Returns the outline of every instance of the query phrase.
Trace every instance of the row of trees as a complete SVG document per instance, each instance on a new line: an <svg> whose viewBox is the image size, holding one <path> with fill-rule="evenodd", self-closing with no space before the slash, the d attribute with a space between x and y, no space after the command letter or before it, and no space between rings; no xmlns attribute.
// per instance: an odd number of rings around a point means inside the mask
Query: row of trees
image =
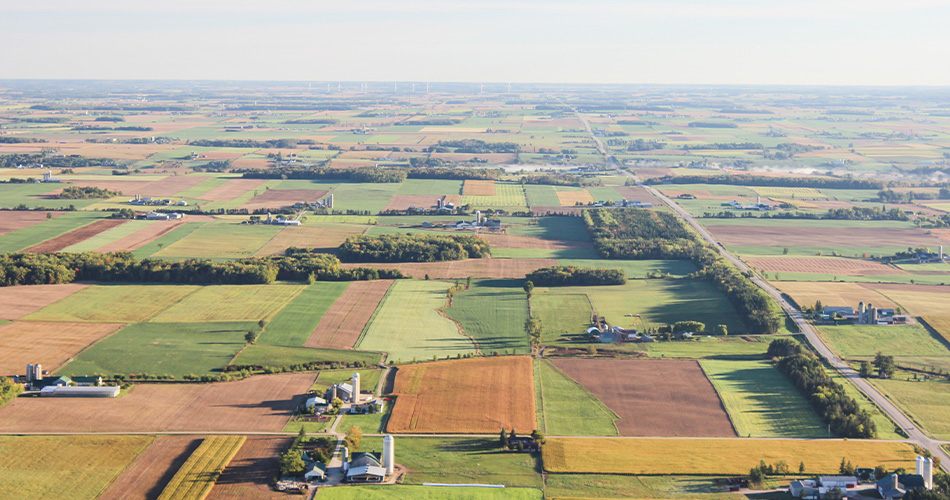
<svg viewBox="0 0 950 500"><path fill-rule="evenodd" d="M0 378L0 407L18 396L23 390L23 386L20 384L15 384L12 379L6 378Z"/></svg>
<svg viewBox="0 0 950 500"><path fill-rule="evenodd" d="M904 192L897 192L890 189L881 190L877 194L878 200L883 202L892 203L912 203L916 200L950 199L950 188L946 187L941 187L937 194L929 193L921 193L912 191Z"/></svg>
<svg viewBox="0 0 950 500"><path fill-rule="evenodd" d="M543 286L581 286L604 285L624 285L627 281L625 273L619 269L606 269L584 268L573 266L552 266L535 270L526 276L527 280L534 285Z"/></svg>
<svg viewBox="0 0 950 500"><path fill-rule="evenodd" d="M393 167L375 168L368 167L355 169L324 167L307 168L299 167L281 167L267 170L249 169L234 170L234 172L243 174L242 178L269 179L331 179L348 180L357 182L402 183L406 178L427 179L474 180L488 180L498 178L500 171L488 169L462 169L431 167L425 164L421 164L412 168L397 168Z"/></svg>
<svg viewBox="0 0 950 500"><path fill-rule="evenodd" d="M96 166L116 166L116 160L100 158L88 158L77 155L55 156L50 156L46 153L13 153L15 154L0 155L0 168L14 168L20 165L26 165L41 164L45 167L54 168L72 168Z"/></svg>
<svg viewBox="0 0 950 500"><path fill-rule="evenodd" d="M857 402L846 393L844 387L832 380L826 372L821 362L814 356L807 352L797 343L789 339L777 339L771 343L767 352L770 357L777 358L776 368L783 373L809 402L824 422L828 424L832 432L841 437L854 438L877 438L876 426L869 412L860 408Z"/></svg>
<svg viewBox="0 0 950 500"><path fill-rule="evenodd" d="M359 235L348 238L338 249L339 259L348 262L431 262L485 257L489 255L489 243L476 236L464 235L406 234L402 235L393 235L369 236Z"/></svg>
<svg viewBox="0 0 950 500"><path fill-rule="evenodd" d="M432 152L440 149L453 148L457 153L474 154L503 153L516 153L520 151L520 145L512 142L490 142L474 139L460 139L462 140L439 141L437 145L429 148Z"/></svg>
<svg viewBox="0 0 950 500"><path fill-rule="evenodd" d="M648 182L652 184L668 183L673 184L716 184L750 186L798 187L804 187L838 189L883 189L885 186L884 182L864 179L824 177L774 177L739 174L706 175L665 176L649 179Z"/></svg>
<svg viewBox="0 0 950 500"><path fill-rule="evenodd" d="M311 140L285 139L277 139L261 141L246 139L201 139L189 141L187 145L203 147L227 147L250 148L276 148L293 149L299 144L315 144L315 141Z"/></svg>
<svg viewBox="0 0 950 500"><path fill-rule="evenodd" d="M56 199L85 199L108 198L122 194L115 191L89 186L68 186L62 190L60 194L56 195Z"/></svg>

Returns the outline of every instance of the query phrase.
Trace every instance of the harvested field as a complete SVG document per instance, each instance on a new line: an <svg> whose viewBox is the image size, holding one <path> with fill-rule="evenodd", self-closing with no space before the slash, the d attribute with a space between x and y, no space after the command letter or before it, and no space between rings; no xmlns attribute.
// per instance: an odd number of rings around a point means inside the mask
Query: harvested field
<svg viewBox="0 0 950 500"><path fill-rule="evenodd" d="M47 214L50 214L54 218L66 212L59 211L52 211L48 212L42 211L2 211L0 214L0 236L11 232L38 224L47 220Z"/></svg>
<svg viewBox="0 0 950 500"><path fill-rule="evenodd" d="M847 276L863 276L909 274L907 271L875 261L833 257L784 257L752 257L744 259L750 266L763 271L770 272L808 273L827 274Z"/></svg>
<svg viewBox="0 0 950 500"><path fill-rule="evenodd" d="M286 493L276 491L269 484L279 469L279 456L290 447L293 439L288 437L249 436L244 444L218 479L206 500L242 500L252 498L256 500L278 500L287 498Z"/></svg>
<svg viewBox="0 0 950 500"><path fill-rule="evenodd" d="M549 250L586 248L593 248L592 244L586 242L582 242L558 240L549 240L531 236L524 236L508 234L494 233L485 233L478 236L488 241L492 248L544 249Z"/></svg>
<svg viewBox="0 0 950 500"><path fill-rule="evenodd" d="M495 182L491 180L465 180L462 189L462 196L495 196Z"/></svg>
<svg viewBox="0 0 950 500"><path fill-rule="evenodd" d="M114 180L105 178L103 179L73 179L69 180L68 184L61 184L53 190L47 193L44 193L43 197L51 197L60 194L67 185L85 187L96 187L102 189L119 192L122 196L131 196L137 193L139 194L152 182L141 180Z"/></svg>
<svg viewBox="0 0 950 500"><path fill-rule="evenodd" d="M27 363L40 363L47 370L52 373L69 359L90 345L114 332L124 325L117 323L56 323L21 321L16 321L0 326L0 375L24 373Z"/></svg>
<svg viewBox="0 0 950 500"><path fill-rule="evenodd" d="M902 246L936 246L942 244L940 240L922 229L912 228L872 228L850 227L845 228L781 227L764 225L758 226L712 225L707 228L725 245L746 246L782 246L786 247L805 246L825 246L830 242L847 242L848 246L859 247L880 247L893 246L897 241Z"/></svg>
<svg viewBox="0 0 950 500"><path fill-rule="evenodd" d="M246 440L246 436L223 436L218 435L206 437L195 451L185 462L170 481L157 500L204 500L213 487L216 480L241 448Z"/></svg>
<svg viewBox="0 0 950 500"><path fill-rule="evenodd" d="M528 430L536 428L532 362L527 356L507 357L476 358L399 366L396 376L393 393L398 395L387 426L387 433L496 433L500 427Z"/></svg>
<svg viewBox="0 0 950 500"><path fill-rule="evenodd" d="M622 196L628 200L652 203L656 206L664 205L662 201L651 194L645 188L636 186L619 186L615 188Z"/></svg>
<svg viewBox="0 0 950 500"><path fill-rule="evenodd" d="M145 196L157 197L166 196L173 196L204 181L209 177L199 176L175 175L166 177L158 181L145 183L146 185L138 189L142 192L136 193ZM124 193L127 194L136 194L134 193Z"/></svg>
<svg viewBox="0 0 950 500"><path fill-rule="evenodd" d="M819 299L824 305L833 306L850 306L856 309L859 302L867 304L873 304L879 307L890 308L897 307L894 303L882 294L856 283L828 282L783 282L779 284L782 291L792 297L799 306L813 306Z"/></svg>
<svg viewBox="0 0 950 500"><path fill-rule="evenodd" d="M328 190L317 190L297 189L285 190L271 189L265 191L239 207L251 210L266 208L280 208L293 205L298 202L302 202L313 203L325 197L329 192ZM241 194L258 186L255 186L242 192Z"/></svg>
<svg viewBox="0 0 950 500"><path fill-rule="evenodd" d="M878 288L875 283L875 289L900 305L911 314L919 315L931 313L937 311L950 311L950 289L947 287L928 287L930 290L922 290L916 287L911 289L905 288ZM939 288L942 290L936 291L932 290L934 288Z"/></svg>
<svg viewBox="0 0 950 500"><path fill-rule="evenodd" d="M562 206L574 206L578 203L585 205L589 203L593 203L595 201L592 195L585 189L574 191L557 191L556 193Z"/></svg>
<svg viewBox="0 0 950 500"><path fill-rule="evenodd" d="M522 279L529 273L539 268L558 265L555 259L532 258L528 259L503 259L483 258L452 261L417 263L365 263L341 264L343 268L362 267L372 267L382 269L397 269L406 274L419 278L428 273L432 279L462 278L513 278Z"/></svg>
<svg viewBox="0 0 950 500"><path fill-rule="evenodd" d="M73 283L73 284L39 285L28 285L4 287L0 287L0 304L4 304L0 311L0 320L16 320L35 312L46 306L71 295L87 287L89 285Z"/></svg>
<svg viewBox="0 0 950 500"><path fill-rule="evenodd" d="M97 500L156 500L167 484L201 442L200 438L192 436L160 436L144 451L133 462L108 488Z"/></svg>
<svg viewBox="0 0 950 500"><path fill-rule="evenodd" d="M250 191L262 186L266 181L262 179L229 179L226 183L207 192L199 196L200 199L215 202L224 202L232 200Z"/></svg>
<svg viewBox="0 0 950 500"><path fill-rule="evenodd" d="M173 431L200 432L278 432L282 430L297 407L303 402L316 376L306 373L255 376L240 381L202 384L137 385L123 397L112 399L78 398L65 405L57 398L19 398L0 408L0 427L9 432L168 432ZM38 420L35 415L44 415Z"/></svg>
<svg viewBox="0 0 950 500"><path fill-rule="evenodd" d="M336 249L348 238L355 235L363 234L369 226L340 223L308 223L308 225L284 228L275 236L256 252L254 256L265 256L281 254L289 247L293 246L300 247L313 248L320 252L335 253Z"/></svg>
<svg viewBox="0 0 950 500"><path fill-rule="evenodd" d="M184 219L161 221L154 221L144 228L137 231L129 235L107 244L97 249L98 252L132 251L161 237L184 223Z"/></svg>
<svg viewBox="0 0 950 500"><path fill-rule="evenodd" d="M322 318L305 345L306 347L340 349L352 349L358 340L367 323L374 313L393 282L392 280L378 280L376 281L359 281L351 283Z"/></svg>
<svg viewBox="0 0 950 500"><path fill-rule="evenodd" d="M23 250L23 252L30 253L54 253L62 250L74 244L81 242L98 234L128 222L128 220L118 219L101 219L87 225Z"/></svg>
<svg viewBox="0 0 950 500"><path fill-rule="evenodd" d="M405 210L410 207L414 207L426 209L433 209L437 206L437 201L443 198L443 195L433 194L431 195L394 195L385 208L387 210ZM450 202L458 205L461 201L461 195L444 195L446 204Z"/></svg>
<svg viewBox="0 0 950 500"><path fill-rule="evenodd" d="M860 286L870 289L880 291L886 295L888 291L907 292L916 292L941 293L950 294L950 286L934 285L887 283L860 283Z"/></svg>
<svg viewBox="0 0 950 500"><path fill-rule="evenodd" d="M690 360L627 360L566 358L551 360L555 366L587 389L621 418L615 422L620 435L639 436L735 437L736 433L714 388L697 362Z"/></svg>

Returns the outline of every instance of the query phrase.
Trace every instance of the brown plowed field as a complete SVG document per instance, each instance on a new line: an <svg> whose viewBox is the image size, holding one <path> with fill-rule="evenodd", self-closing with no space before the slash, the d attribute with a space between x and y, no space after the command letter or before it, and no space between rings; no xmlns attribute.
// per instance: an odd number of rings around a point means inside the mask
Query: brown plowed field
<svg viewBox="0 0 950 500"><path fill-rule="evenodd" d="M756 257L744 259L750 266L768 272L779 272L812 273L854 276L909 274L904 270L873 261L832 257Z"/></svg>
<svg viewBox="0 0 950 500"><path fill-rule="evenodd" d="M911 292L945 293L950 293L950 286L932 285L923 285L888 283L859 283L860 286L873 290L887 290Z"/></svg>
<svg viewBox="0 0 950 500"><path fill-rule="evenodd" d="M387 210L405 210L412 206L417 208L432 209L436 207L438 200L442 199L443 195L436 194L430 195L394 195L385 208ZM461 200L461 196L457 195L446 195L445 198L446 203L450 202L458 205Z"/></svg>
<svg viewBox="0 0 950 500"><path fill-rule="evenodd" d="M578 191L557 191L556 193L562 206L574 206L579 202L584 205L595 201L592 195L585 189Z"/></svg>
<svg viewBox="0 0 950 500"><path fill-rule="evenodd" d="M266 181L262 179L232 179L219 186L199 196L200 199L215 202L223 202L232 200L263 185Z"/></svg>
<svg viewBox="0 0 950 500"><path fill-rule="evenodd" d="M23 252L32 253L54 253L92 237L100 233L128 222L128 220L118 219L102 219L92 223L23 250Z"/></svg>
<svg viewBox="0 0 950 500"><path fill-rule="evenodd" d="M620 417L615 423L620 434L631 436L660 436L735 437L736 433L714 388L697 362L692 360L631 360L562 358L551 361L555 366L587 389Z"/></svg>
<svg viewBox="0 0 950 500"><path fill-rule="evenodd" d="M536 249L565 249L592 248L592 244L584 242L579 242L555 240L548 240L536 237L496 233L485 233L478 236L489 242L492 248L513 248Z"/></svg>
<svg viewBox="0 0 950 500"><path fill-rule="evenodd" d="M421 278L426 274L435 279L458 278L505 278L522 279L529 273L540 268L558 265L555 259L532 258L528 259L505 259L484 258L453 261L418 263L363 263L341 264L343 268L364 267L372 267L382 269L396 269L414 277Z"/></svg>
<svg viewBox="0 0 950 500"><path fill-rule="evenodd" d="M132 463L106 490L97 500L154 500L158 498L167 484L188 458L201 443L202 438L194 436L160 436L135 459Z"/></svg>
<svg viewBox="0 0 950 500"><path fill-rule="evenodd" d="M392 284L393 280L378 280L376 281L358 281L350 284L321 319L318 325L306 342L305 347L343 349L352 349L367 323Z"/></svg>
<svg viewBox="0 0 950 500"><path fill-rule="evenodd" d="M0 326L0 375L25 373L27 363L39 363L47 370L52 373L71 357L77 354L91 344L111 334L124 325L117 323L84 323L16 321Z"/></svg>
<svg viewBox="0 0 950 500"><path fill-rule="evenodd" d="M97 249L98 252L132 251L163 236L185 222L183 218L178 220L160 221L156 221L141 229L129 235L107 244ZM190 223L195 220L189 219Z"/></svg>
<svg viewBox="0 0 950 500"><path fill-rule="evenodd" d="M507 356L444 361L400 366L396 375L393 392L397 397L386 430L393 433L495 433L502 427L509 429L532 429L536 428L532 365L531 358L524 356Z"/></svg>
<svg viewBox="0 0 950 500"><path fill-rule="evenodd" d="M55 285L28 285L0 287L0 320L13 320L21 318L39 310L46 306L73 294L89 285L82 284L57 284Z"/></svg>
<svg viewBox="0 0 950 500"><path fill-rule="evenodd" d="M46 221L48 212L54 218L65 213L60 211L2 211L0 214L0 235L2 235Z"/></svg>
<svg viewBox="0 0 950 500"><path fill-rule="evenodd" d="M927 234L926 230L913 228L820 228L798 227L768 227L767 223L760 226L747 226L715 225L707 227L723 245L752 246L827 246L829 242L847 242L849 246L864 247L883 247L899 245L908 247L921 245L934 247L942 243L936 237Z"/></svg>
<svg viewBox="0 0 950 500"><path fill-rule="evenodd" d="M219 477L206 500L281 500L287 498L287 493L277 491L270 486L270 482L279 470L279 455L289 449L293 439L288 437L249 436L238 452Z"/></svg>
<svg viewBox="0 0 950 500"><path fill-rule="evenodd" d="M333 253L348 237L365 233L368 226L343 224L331 224L311 223L304 226L286 227L260 249L256 252L255 256L268 256L283 253L286 248L293 246L300 247L313 248L326 253Z"/></svg>
<svg viewBox="0 0 950 500"><path fill-rule="evenodd" d="M240 381L205 384L139 384L127 394L118 398L72 398L67 405L60 398L19 398L0 408L0 428L13 432L165 432L174 431L197 432L280 432L286 424L294 411L303 401L316 376L305 373L254 376Z"/></svg>
<svg viewBox="0 0 950 500"><path fill-rule="evenodd" d="M488 180L465 180L463 184L462 195L467 196L495 196L495 185L494 181Z"/></svg>
<svg viewBox="0 0 950 500"><path fill-rule="evenodd" d="M870 288L857 283L827 282L783 282L778 285L782 291L792 297L799 306L813 306L819 299L825 306L850 306L857 309L858 303L873 304L879 307L888 308L895 308L896 306L891 300Z"/></svg>
<svg viewBox="0 0 950 500"><path fill-rule="evenodd" d="M207 177L199 176L173 175L155 182L149 182L146 186L142 188L143 192L138 194L145 196L157 197L162 196L173 196L208 179Z"/></svg>
<svg viewBox="0 0 950 500"><path fill-rule="evenodd" d="M637 201L653 203L655 206L664 204L663 202L651 194L644 188L636 186L619 186L615 188L624 198L630 201L639 200Z"/></svg>
<svg viewBox="0 0 950 500"><path fill-rule="evenodd" d="M240 207L252 210L263 208L279 208L293 205L298 202L305 202L312 203L321 199L330 192L327 190L285 190L271 189L265 191L252 199Z"/></svg>

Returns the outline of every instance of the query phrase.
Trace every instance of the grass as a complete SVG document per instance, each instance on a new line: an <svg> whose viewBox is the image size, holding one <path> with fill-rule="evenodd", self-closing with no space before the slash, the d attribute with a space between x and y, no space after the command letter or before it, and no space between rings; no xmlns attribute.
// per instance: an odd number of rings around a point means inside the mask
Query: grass
<svg viewBox="0 0 950 500"><path fill-rule="evenodd" d="M586 242L590 241L586 227L583 221L580 217L557 216L548 216L546 217L537 217L537 225L518 225L512 226L509 230L510 234L525 236L532 236L551 241L577 241Z"/></svg>
<svg viewBox="0 0 950 500"><path fill-rule="evenodd" d="M317 282L307 287L290 302L280 310L266 326L258 342L262 344L290 346L303 346L316 328L324 314L328 311L335 301L343 292L350 283L344 282Z"/></svg>
<svg viewBox="0 0 950 500"><path fill-rule="evenodd" d="M639 279L646 278L647 273L657 271L677 277L683 277L696 271L696 267L692 262L684 260L615 260L593 259L562 259L557 260L559 265L595 268L616 269L622 269L629 279Z"/></svg>
<svg viewBox="0 0 950 500"><path fill-rule="evenodd" d="M167 307L183 299L196 291L199 287L187 285L93 285L35 312L23 319L38 321L120 322L140 322L148 319Z"/></svg>
<svg viewBox="0 0 950 500"><path fill-rule="evenodd" d="M715 360L702 360L700 364L717 391L739 436L748 437L799 437L820 438L831 437L824 425L795 387L767 361Z"/></svg>
<svg viewBox="0 0 950 500"><path fill-rule="evenodd" d="M105 231L85 240L65 248L63 252L76 252L93 251L105 245L118 240L148 226L155 222L142 220L130 220L120 225Z"/></svg>
<svg viewBox="0 0 950 500"><path fill-rule="evenodd" d="M712 336L694 336L690 341L661 342L638 345L652 357L692 358L711 359L761 359L765 357L769 343L776 337L766 336L747 337L743 336L728 336L724 337Z"/></svg>
<svg viewBox="0 0 950 500"><path fill-rule="evenodd" d="M402 437L396 436L395 441L396 462L403 465L413 472L406 477L405 484L437 483L476 484L500 484L509 487L542 487L539 458L534 454L502 452L497 439L469 438ZM371 450L373 445L365 439L360 450Z"/></svg>
<svg viewBox="0 0 950 500"><path fill-rule="evenodd" d="M139 259L150 257L164 248L171 245L187 236L209 222L188 222L177 227L160 237L132 251L133 255Z"/></svg>
<svg viewBox="0 0 950 500"><path fill-rule="evenodd" d="M241 447L246 439L246 436L210 436L205 439L186 461L164 489L158 500L202 500L207 496L218 477Z"/></svg>
<svg viewBox="0 0 950 500"><path fill-rule="evenodd" d="M932 366L944 369L950 369L950 350L946 346L942 338L931 333L919 325L896 325L892 326L860 325L820 326L820 333L834 351L844 358L851 360L871 360L878 351L894 355L898 365L919 368L928 368Z"/></svg>
<svg viewBox="0 0 950 500"><path fill-rule="evenodd" d="M351 369L327 370L320 371L318 378L311 388L311 390L324 391L330 388L331 385L343 382L349 382L354 372L360 373L361 382L361 391L375 390L378 386L384 370L380 369L371 368L367 369L359 369L355 370Z"/></svg>
<svg viewBox="0 0 950 500"><path fill-rule="evenodd" d="M481 196L463 195L461 202L462 205L471 205L473 209L488 208L496 209L500 208L510 211L527 209L527 203L524 190L521 184L495 181L495 194L491 196Z"/></svg>
<svg viewBox="0 0 950 500"><path fill-rule="evenodd" d="M871 416L872 421L874 422L878 433L878 438L891 440L904 439L904 436L898 433L896 425L885 415L881 411L876 404L870 401L866 395L862 392L848 379L835 370L830 369L826 364L825 372L837 383L844 387L845 393L856 401L861 409L867 411Z"/></svg>
<svg viewBox="0 0 950 500"><path fill-rule="evenodd" d="M313 362L328 362L351 363L359 361L369 364L375 364L380 362L380 354L373 352L364 352L345 350L319 349L302 347L273 346L256 344L247 347L234 358L230 364L235 365L242 365L282 367Z"/></svg>
<svg viewBox="0 0 950 500"><path fill-rule="evenodd" d="M481 350L486 353L497 352L528 353L530 348L524 325L528 317L526 296L520 280L475 280L469 290L457 293L454 297L452 306L444 310L446 314L460 323L465 333L473 337Z"/></svg>
<svg viewBox="0 0 950 500"><path fill-rule="evenodd" d="M440 315L437 311L445 305L445 293L449 286L446 282L413 280L397 280L392 287L371 320L356 347L361 350L388 352L390 361L404 362L416 359L423 360L437 356L442 357L476 352L471 340L461 335L456 325L451 320Z"/></svg>
<svg viewBox="0 0 950 500"><path fill-rule="evenodd" d="M540 392L538 407L541 414L538 419L542 432L552 435L602 436L616 436L618 432L613 422L620 418L585 388L563 373L546 360L535 360L536 386Z"/></svg>
<svg viewBox="0 0 950 500"><path fill-rule="evenodd" d="M392 407L392 403L384 403L384 408L381 413L371 414L347 414L343 416L338 427L339 430L346 430L354 426L361 428L366 433L384 433L388 422Z"/></svg>
<svg viewBox="0 0 950 500"><path fill-rule="evenodd" d="M322 500L541 500L542 495L539 489L519 488L449 487L435 487L400 485L392 486L364 485L362 486L351 486L340 488L321 488L315 498Z"/></svg>
<svg viewBox="0 0 950 500"><path fill-rule="evenodd" d="M61 215L50 220L8 233L0 237L0 253L17 252L65 233L92 223L98 220L105 218L105 214L84 212L69 212Z"/></svg>
<svg viewBox="0 0 950 500"><path fill-rule="evenodd" d="M950 406L950 381L933 379L925 381L916 381L895 378L887 380L871 379L871 383L880 389L917 421L930 434L941 440L950 440L950 414L947 410Z"/></svg>
<svg viewBox="0 0 950 500"><path fill-rule="evenodd" d="M351 210L368 211L373 214L377 213L385 208L393 196L400 188L402 184L392 183L340 183L331 191L334 195L334 210L342 211Z"/></svg>
<svg viewBox="0 0 950 500"><path fill-rule="evenodd" d="M172 375L179 379L188 374L200 375L220 372L245 344L244 337L247 331L256 330L257 326L254 322L230 322L226 323L142 323L130 325L81 352L75 360L59 370L60 374L72 375L111 374L138 374L142 373Z"/></svg>
<svg viewBox="0 0 950 500"><path fill-rule="evenodd" d="M78 500L92 500L98 497L154 439L150 436L6 436L0 439L0 498L7 500L32 500L38 498L68 498Z"/></svg>
<svg viewBox="0 0 950 500"><path fill-rule="evenodd" d="M931 328L946 342L950 343L950 316L944 315L927 315L920 318Z"/></svg>
<svg viewBox="0 0 950 500"><path fill-rule="evenodd" d="M542 343L555 343L558 339L565 338L583 341L587 329L591 324L591 304L586 294L580 293L571 294L567 293L552 293L548 294L534 294L531 300L532 309L534 316L540 319L542 324Z"/></svg>
<svg viewBox="0 0 950 500"><path fill-rule="evenodd" d="M462 181L458 180L440 179L406 179L399 187L396 195L457 195L461 193L462 185Z"/></svg>
<svg viewBox="0 0 950 500"><path fill-rule="evenodd" d="M783 460L792 467L804 460L808 474L834 474L838 472L842 458L862 467L886 466L890 471L899 467L912 468L916 454L910 444L898 442L840 440L759 440L737 439L673 439L607 438L594 440L579 438L550 438L543 450L545 471L559 473L733 475L744 475L762 460L770 464Z"/></svg>
<svg viewBox="0 0 950 500"><path fill-rule="evenodd" d="M609 498L615 499L628 498L712 499L735 500L742 498L733 493L725 493L721 484L714 481L720 478L685 476L640 476L593 474L552 474L547 476L545 483L545 492L546 498L568 499Z"/></svg>
<svg viewBox="0 0 950 500"><path fill-rule="evenodd" d="M163 311L152 319L153 322L196 322L219 321L250 321L267 320L305 289L300 285L216 285L201 287L194 293Z"/></svg>
<svg viewBox="0 0 950 500"><path fill-rule="evenodd" d="M526 185L525 188L526 199L529 206L534 207L544 206L545 207L557 207L562 206L553 186L541 185Z"/></svg>
<svg viewBox="0 0 950 500"><path fill-rule="evenodd" d="M166 246L152 255L153 257L174 259L179 258L201 258L234 259L251 257L270 240L275 237L282 228L277 226L259 225L244 225L228 221L214 221L200 226L177 241Z"/></svg>
<svg viewBox="0 0 950 500"><path fill-rule="evenodd" d="M592 248L560 248L556 249L518 248L495 248L490 251L493 258L532 258L573 259L590 260L597 259L598 255L596 251ZM610 267L603 265L599 267Z"/></svg>

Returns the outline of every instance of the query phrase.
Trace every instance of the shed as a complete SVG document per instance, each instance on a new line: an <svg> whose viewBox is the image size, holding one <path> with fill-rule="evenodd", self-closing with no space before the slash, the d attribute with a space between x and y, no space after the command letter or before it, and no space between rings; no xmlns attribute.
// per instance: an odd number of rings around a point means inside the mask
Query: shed
<svg viewBox="0 0 950 500"><path fill-rule="evenodd" d="M307 465L304 476L308 481L317 480L321 480L321 481L326 479L326 470L327 466L321 462L312 462Z"/></svg>

